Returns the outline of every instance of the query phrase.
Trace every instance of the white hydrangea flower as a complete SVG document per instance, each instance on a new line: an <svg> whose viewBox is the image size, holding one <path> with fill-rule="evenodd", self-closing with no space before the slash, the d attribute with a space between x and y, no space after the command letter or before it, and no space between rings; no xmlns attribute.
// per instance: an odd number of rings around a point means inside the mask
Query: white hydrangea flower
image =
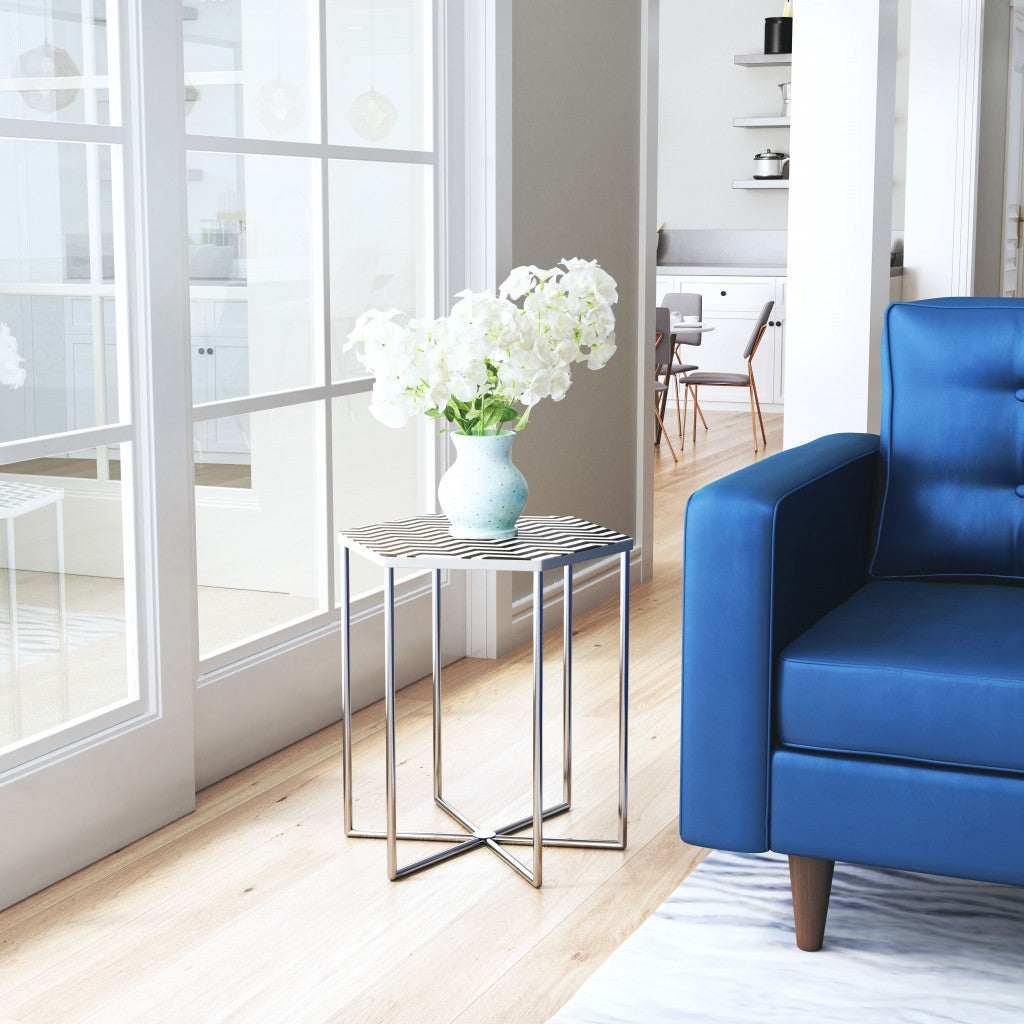
<svg viewBox="0 0 1024 1024"><path fill-rule="evenodd" d="M571 259L549 270L533 266L516 267L501 285L497 294L463 291L447 317L401 323L399 312L371 310L359 318L347 344L374 379L371 413L388 426L401 426L414 414L443 416L464 433L492 433L516 415L514 404L526 408L518 421L521 428L531 407L543 399L561 400L571 385L571 366L583 362L591 369L601 369L615 351L613 303L618 300L615 282L595 261Z"/></svg>
<svg viewBox="0 0 1024 1024"><path fill-rule="evenodd" d="M22 387L26 378L26 372L23 366L24 359L19 352L16 338L11 333L9 327L6 323L0 323L0 384L13 390Z"/></svg>

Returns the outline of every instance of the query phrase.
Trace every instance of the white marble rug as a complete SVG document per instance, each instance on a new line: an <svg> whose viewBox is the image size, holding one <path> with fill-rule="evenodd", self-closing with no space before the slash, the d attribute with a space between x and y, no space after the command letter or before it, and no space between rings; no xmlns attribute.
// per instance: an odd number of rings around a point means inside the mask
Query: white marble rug
<svg viewBox="0 0 1024 1024"><path fill-rule="evenodd" d="M745 855L713 852L640 929L609 958L552 1020L553 1024L653 1024L668 1022L715 1024L1020 1024L1024 1021L1024 888L1020 888L839 864L836 869L824 947L819 953L803 953L795 948L786 859L775 855Z"/></svg>

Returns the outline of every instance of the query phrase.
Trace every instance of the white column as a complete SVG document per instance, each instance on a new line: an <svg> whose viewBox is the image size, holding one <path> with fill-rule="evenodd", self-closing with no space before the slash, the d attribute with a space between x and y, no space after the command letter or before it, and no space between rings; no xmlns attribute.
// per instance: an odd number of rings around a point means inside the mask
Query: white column
<svg viewBox="0 0 1024 1024"><path fill-rule="evenodd" d="M910 299L972 293L974 276L982 37L985 0L915 0L912 7L910 31L904 297Z"/></svg>
<svg viewBox="0 0 1024 1024"><path fill-rule="evenodd" d="M865 0L855 5L803 4L795 21L793 70L794 117L791 132L791 172L785 372L785 447L790 447L834 431L878 430L877 352L884 310L889 293L898 0Z"/></svg>

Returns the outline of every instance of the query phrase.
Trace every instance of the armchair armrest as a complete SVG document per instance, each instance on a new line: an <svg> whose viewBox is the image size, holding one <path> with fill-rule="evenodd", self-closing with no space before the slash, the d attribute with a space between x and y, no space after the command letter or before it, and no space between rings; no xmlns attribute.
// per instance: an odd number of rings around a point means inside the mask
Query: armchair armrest
<svg viewBox="0 0 1024 1024"><path fill-rule="evenodd" d="M684 552L680 836L689 843L740 851L762 851L768 848L768 794L773 722L771 694L775 661L779 650L858 589L866 578L878 475L878 437L866 434L834 434L781 453L702 488L691 496L686 513Z"/></svg>

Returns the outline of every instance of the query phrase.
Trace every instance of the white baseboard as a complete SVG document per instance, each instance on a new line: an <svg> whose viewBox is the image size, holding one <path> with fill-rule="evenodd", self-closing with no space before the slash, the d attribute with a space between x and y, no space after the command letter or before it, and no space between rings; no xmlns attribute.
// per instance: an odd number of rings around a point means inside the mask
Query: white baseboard
<svg viewBox="0 0 1024 1024"><path fill-rule="evenodd" d="M700 400L701 408L707 411L749 412L750 406L748 401L735 401L709 400L701 396ZM784 403L770 403L762 400L760 406L763 413L780 413L784 411ZM674 395L670 394L666 414L666 426L670 426L669 416L674 420L676 415ZM692 407L688 415L692 418Z"/></svg>

